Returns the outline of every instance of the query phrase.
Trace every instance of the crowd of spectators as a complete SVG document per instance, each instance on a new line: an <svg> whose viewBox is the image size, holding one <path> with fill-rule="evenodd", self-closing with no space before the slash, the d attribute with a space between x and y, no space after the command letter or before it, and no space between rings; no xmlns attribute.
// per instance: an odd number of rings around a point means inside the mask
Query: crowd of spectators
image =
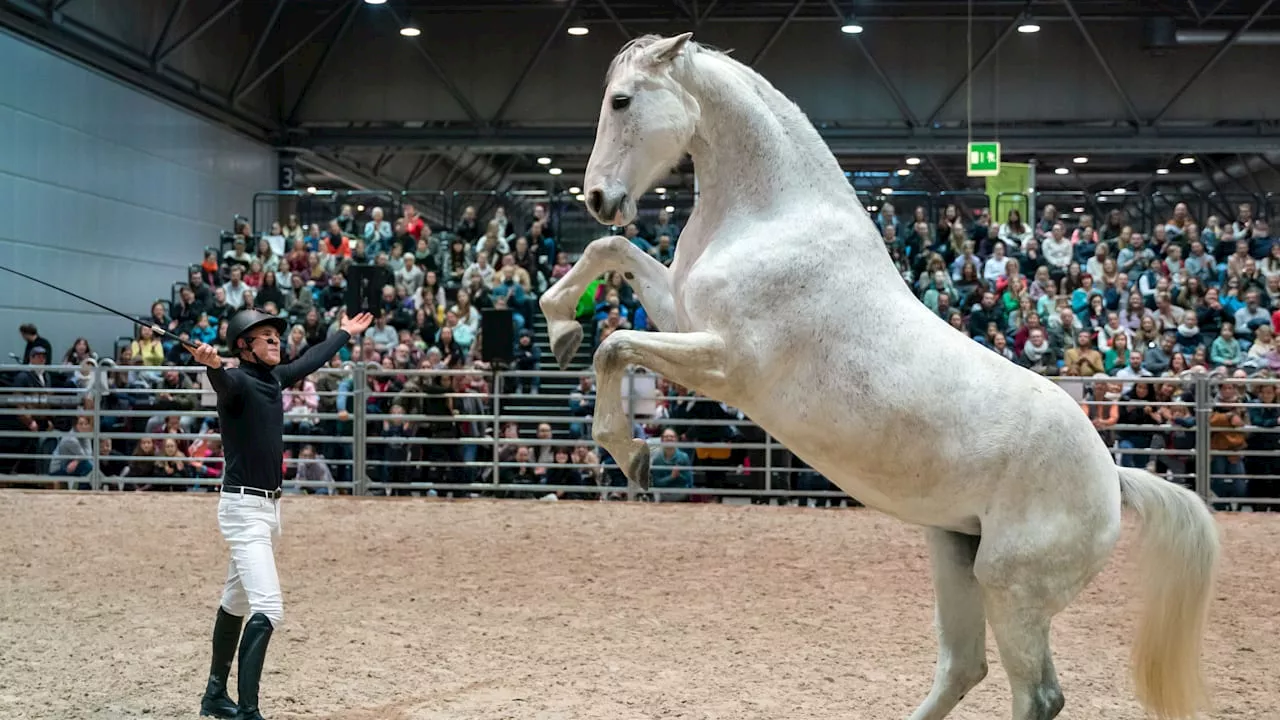
<svg viewBox="0 0 1280 720"><path fill-rule="evenodd" d="M1087 385L1066 384L1123 462L1187 481L1189 457L1140 451L1167 449L1191 451L1195 442L1189 376L1201 371L1242 381L1222 386L1210 424L1224 428L1277 427L1273 386L1259 383L1280 369L1280 245L1247 203L1229 220L1210 215L1201 226L1182 203L1144 235L1117 209L1096 225L1090 215L1064 216L1048 204L1033 223L1014 210L996 224L985 207L972 212L951 204L934 218L921 207L905 219L887 202L872 212L887 252L921 302L957 330L1020 366L1045 375L1089 378ZM542 357L532 333L539 295L569 272L573 260L556 242L549 216L541 204L521 223L497 206L486 219L469 206L451 227L430 224L407 202L393 222L379 206L358 213L346 204L327 222L304 225L295 214L259 233L240 220L221 250L209 249L172 302L156 301L146 319L185 339L212 344L225 354L227 318L238 308L254 305L289 319L283 356L291 360L334 330L346 301L347 278L352 263L385 267L395 281L383 288L375 326L331 360L332 373L320 373L283 392L288 434L318 439L288 444L289 475L318 486L351 478L351 445L331 439L351 436L351 363L386 371L368 378L370 395L365 408L373 480L466 483L491 479L489 469L454 465L492 461L492 423L452 420L491 413L493 391L482 355L481 309L511 308L516 339L513 369L538 370ZM63 371L24 373L14 384L35 388L62 385L85 390L102 363L103 431L157 433L136 442L101 440L100 454L129 460L102 463L106 475L188 478L196 489L217 482L219 446L198 436L216 432L216 422L163 413L209 407L210 395L196 373L156 372L147 367L192 365L187 349L142 327L109 358L101 359L81 337L62 355ZM751 443L756 430L739 411L657 378L653 415L636 424L634 434L653 443L654 487L758 487L763 458L751 451L676 447L684 443ZM561 444L535 428L503 427L498 459L511 482L535 484L622 483L622 475L606 452L589 441L595 394L588 375L568 398L569 438ZM618 329L655 330L622 273L612 272L592 281L577 306L593 346ZM65 432L47 469L55 475L86 476L93 457L77 418L18 417L21 428ZM1270 457L1221 456L1213 458L1214 490L1224 498L1273 493L1273 483L1231 476L1278 474ZM613 229L664 264L671 263L681 230L664 210L652 222ZM1217 450L1280 448L1280 434L1214 432ZM53 347L31 326L23 325L24 363L53 364ZM772 464L793 468L796 489L835 489L792 457ZM603 461L604 470L563 474L553 465ZM412 369L471 370L476 374L435 376L396 374ZM152 418L110 417L108 410L154 409ZM501 392L538 392L537 381L520 378ZM721 421L715 425L682 425L681 419ZM521 431L540 442L520 445Z"/></svg>
<svg viewBox="0 0 1280 720"><path fill-rule="evenodd" d="M1048 204L1037 221L1025 221L1015 209L996 225L985 208L973 216L949 205L933 224L919 208L906 220L888 202L873 216L892 259L921 302L956 329L1011 361L1043 375L1090 377L1089 383L1063 383L1078 398L1103 437L1122 449L1144 450L1167 448L1192 450L1195 418L1183 405L1137 407L1143 402L1192 402L1195 396L1186 380L1199 372L1240 381L1221 385L1211 426L1275 428L1273 410L1234 405L1269 402L1276 388L1258 381L1272 379L1280 369L1280 242L1271 235L1268 220L1254 216L1251 204L1239 204L1235 218L1193 218L1185 203L1177 203L1169 217L1154 224L1149 236L1134 229L1120 210L1112 210L1099 225L1086 213L1069 220ZM1257 481L1251 490L1244 474L1276 475L1276 462L1270 457L1218 456L1212 459L1213 490L1223 497L1274 496L1271 480ZM1241 432L1214 432L1214 450L1276 449L1279 435ZM1187 457L1123 452L1120 462L1166 472L1173 478L1188 473ZM1112 430L1115 425L1150 425L1143 430Z"/></svg>

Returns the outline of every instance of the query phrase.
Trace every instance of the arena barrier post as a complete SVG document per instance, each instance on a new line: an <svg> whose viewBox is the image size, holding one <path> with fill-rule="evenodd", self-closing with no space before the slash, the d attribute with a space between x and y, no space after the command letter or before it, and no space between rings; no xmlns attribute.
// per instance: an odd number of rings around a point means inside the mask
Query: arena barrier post
<svg viewBox="0 0 1280 720"><path fill-rule="evenodd" d="M1196 431L1195 440L1195 491L1207 504L1210 500L1211 440L1212 429L1210 423L1213 406L1211 394L1210 376L1205 373L1196 373L1194 379Z"/></svg>
<svg viewBox="0 0 1280 720"><path fill-rule="evenodd" d="M98 491L101 487L103 476L101 470L100 440L101 410L103 398L100 385L101 380L100 375L101 369L95 365L90 371L90 392L92 400L92 447L91 451L92 463L92 470L89 477L91 491Z"/></svg>
<svg viewBox="0 0 1280 720"><path fill-rule="evenodd" d="M366 368L363 364L357 362L352 369L353 375L353 384L351 396L354 406L352 414L353 418L353 444L352 495L368 495L366 424L366 407L368 388Z"/></svg>
<svg viewBox="0 0 1280 720"><path fill-rule="evenodd" d="M500 475L500 454L502 443L501 399L503 384L502 371L495 366L492 370L492 383L490 389L493 395L492 470L491 484L496 487L501 482Z"/></svg>

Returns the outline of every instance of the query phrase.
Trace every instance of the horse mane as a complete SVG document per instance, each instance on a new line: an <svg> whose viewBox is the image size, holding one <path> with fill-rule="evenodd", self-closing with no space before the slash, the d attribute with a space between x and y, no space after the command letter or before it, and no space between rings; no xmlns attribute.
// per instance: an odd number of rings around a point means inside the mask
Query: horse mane
<svg viewBox="0 0 1280 720"><path fill-rule="evenodd" d="M645 50L658 41L666 38L660 34L647 34L635 38L629 41L619 50L610 63L605 75L605 85L609 83L618 69L632 62ZM684 45L686 54L701 53L728 58L733 50L722 50L691 40Z"/></svg>

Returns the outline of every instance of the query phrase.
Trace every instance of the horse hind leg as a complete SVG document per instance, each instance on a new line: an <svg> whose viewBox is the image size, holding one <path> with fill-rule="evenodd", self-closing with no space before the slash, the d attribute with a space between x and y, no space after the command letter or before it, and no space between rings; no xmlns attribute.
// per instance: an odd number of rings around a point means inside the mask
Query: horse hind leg
<svg viewBox="0 0 1280 720"><path fill-rule="evenodd" d="M1007 591L988 595L986 604L1002 662L1009 678L1013 699L1013 720L1053 720L1065 706L1065 699L1058 682L1049 644L1051 613L1042 608L1011 597Z"/></svg>
<svg viewBox="0 0 1280 720"><path fill-rule="evenodd" d="M932 689L927 697L911 716L909 720L941 720L986 676L988 669L985 644L986 625L981 588L974 575L974 563L980 541L979 537L930 528L926 532L931 559L936 600L935 620L939 646L937 662Z"/></svg>

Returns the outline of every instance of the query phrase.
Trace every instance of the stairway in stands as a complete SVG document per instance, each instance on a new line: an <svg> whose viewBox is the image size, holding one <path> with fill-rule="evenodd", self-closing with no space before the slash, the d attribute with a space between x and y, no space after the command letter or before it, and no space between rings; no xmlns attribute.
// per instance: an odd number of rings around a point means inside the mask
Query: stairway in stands
<svg viewBox="0 0 1280 720"><path fill-rule="evenodd" d="M577 377L542 378L538 397L522 396L503 398L501 408L502 415L547 416L563 418L561 422L552 422L554 438L570 440L569 424L574 417L569 408L569 396L577 386L581 375L591 372L593 349L590 344L591 332L588 321L582 323L584 330L584 339L567 370L578 373ZM550 371L559 369L551 348L545 318L539 312L533 319L534 342L541 350L541 370ZM537 422L520 423L520 437L535 438Z"/></svg>

